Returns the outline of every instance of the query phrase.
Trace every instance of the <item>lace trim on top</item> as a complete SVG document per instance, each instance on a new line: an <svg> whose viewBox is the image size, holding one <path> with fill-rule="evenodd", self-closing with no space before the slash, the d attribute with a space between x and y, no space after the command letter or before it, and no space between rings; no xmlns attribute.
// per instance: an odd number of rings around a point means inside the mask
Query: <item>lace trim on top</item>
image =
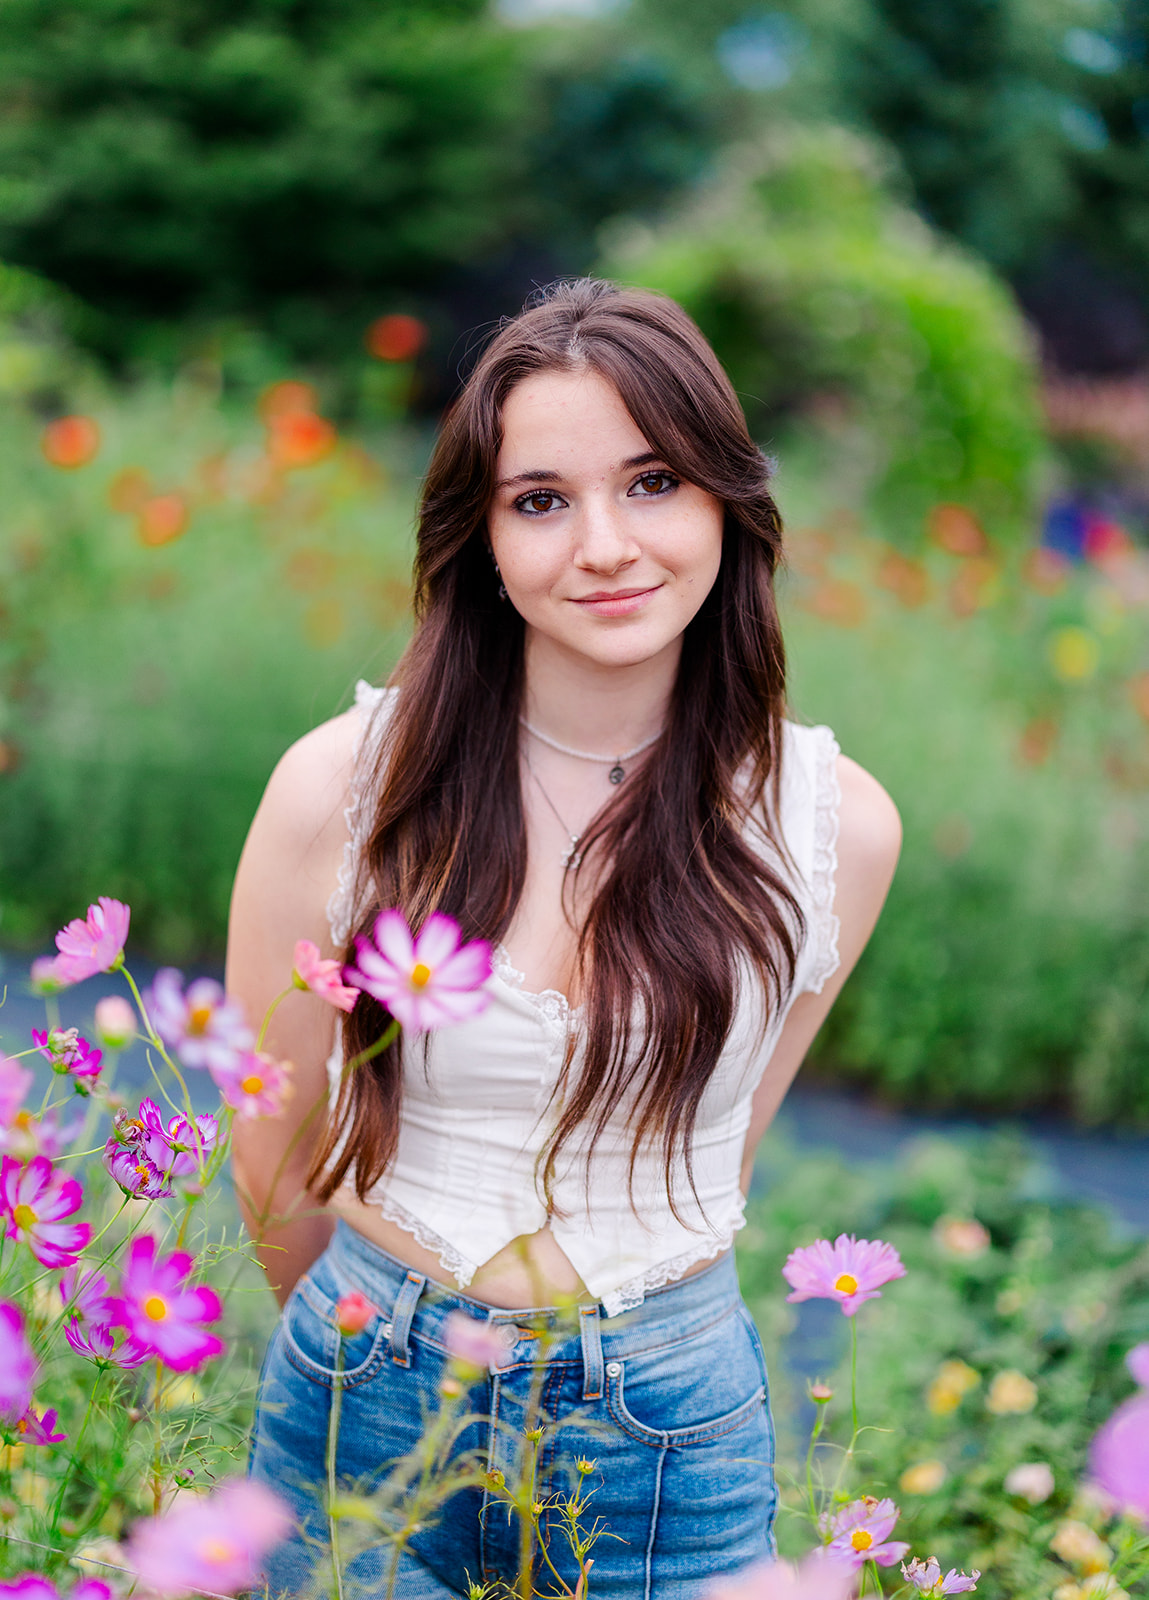
<svg viewBox="0 0 1149 1600"><path fill-rule="evenodd" d="M355 704L359 713L358 726L353 746L348 802L344 814L348 835L344 844L342 861L337 874L337 884L327 904L327 915L334 945L341 950L349 940L354 914L354 890L358 856L365 838L364 814L364 754L368 737L372 732L374 714L387 692L360 679L355 685Z"/></svg>
<svg viewBox="0 0 1149 1600"><path fill-rule="evenodd" d="M511 964L506 948L500 942L492 950L492 972L502 981L516 990L538 1010L546 1023L565 1033L573 1018L577 1018L581 1011L582 1007L572 1007L566 995L559 991L551 989L535 992L525 988L525 974Z"/></svg>
<svg viewBox="0 0 1149 1600"><path fill-rule="evenodd" d="M602 1303L608 1315L612 1317L634 1309L643 1303L646 1294L678 1280L693 1266L716 1257L733 1245L735 1234L746 1225L745 1211L746 1199L740 1195L737 1214L723 1230L703 1238L688 1250L657 1264L602 1297Z"/></svg>
<svg viewBox="0 0 1149 1600"><path fill-rule="evenodd" d="M815 792L814 845L811 882L812 909L811 928L815 959L807 986L811 992L820 993L828 979L840 966L839 948L840 920L833 910L838 861L837 849L841 792L837 774L838 743L829 728L820 727L814 731L819 735L815 761Z"/></svg>

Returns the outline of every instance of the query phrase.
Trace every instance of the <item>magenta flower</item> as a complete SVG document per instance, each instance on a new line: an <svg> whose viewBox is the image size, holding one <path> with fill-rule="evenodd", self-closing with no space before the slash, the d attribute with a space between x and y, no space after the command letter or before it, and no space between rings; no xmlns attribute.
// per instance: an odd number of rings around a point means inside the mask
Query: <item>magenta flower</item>
<svg viewBox="0 0 1149 1600"><path fill-rule="evenodd" d="M295 1089L290 1077L293 1069L291 1062L276 1060L266 1053L251 1051L236 1059L232 1067L225 1071L213 1069L211 1075L220 1090L225 1103L232 1107L243 1120L277 1116Z"/></svg>
<svg viewBox="0 0 1149 1600"><path fill-rule="evenodd" d="M197 1116L194 1129L182 1114L176 1113L165 1123L159 1106L149 1098L140 1103L138 1120L142 1127L141 1144L148 1161L168 1179L187 1176L199 1170L215 1145L218 1137L217 1117L209 1113Z"/></svg>
<svg viewBox="0 0 1149 1600"><path fill-rule="evenodd" d="M76 1080L76 1088L85 1093L90 1092L90 1084L84 1081L97 1079L101 1070L102 1052L94 1047L73 1028L68 1030L54 1029L47 1032L32 1029L33 1042L41 1055L47 1059L56 1073L70 1076Z"/></svg>
<svg viewBox="0 0 1149 1600"><path fill-rule="evenodd" d="M832 1518L828 1551L834 1559L844 1561L859 1570L867 1561L874 1561L883 1566L889 1566L909 1552L909 1544L902 1542L889 1542L889 1535L899 1517L899 1509L892 1500L866 1496L842 1508Z"/></svg>
<svg viewBox="0 0 1149 1600"><path fill-rule="evenodd" d="M30 1070L21 1066L19 1062L0 1053L0 1127L9 1127L18 1114L27 1093L33 1082L34 1075Z"/></svg>
<svg viewBox="0 0 1149 1600"><path fill-rule="evenodd" d="M981 1575L980 1571L976 1569L969 1575L951 1568L943 1578L939 1563L934 1556L924 1562L917 1558L912 1559L909 1564L902 1562L901 1569L904 1578L923 1596L935 1597L974 1590Z"/></svg>
<svg viewBox="0 0 1149 1600"><path fill-rule="evenodd" d="M880 1286L905 1275L906 1271L896 1250L886 1242L866 1240L840 1234L834 1243L821 1239L809 1246L795 1249L782 1268L783 1275L794 1291L786 1297L789 1302L799 1302L815 1297L836 1299L845 1315L852 1317L865 1301L879 1297Z"/></svg>
<svg viewBox="0 0 1149 1600"><path fill-rule="evenodd" d="M354 1290L341 1297L336 1304L336 1325L343 1336L350 1337L362 1331L377 1313L377 1309L360 1291Z"/></svg>
<svg viewBox="0 0 1149 1600"><path fill-rule="evenodd" d="M127 1047L136 1035L137 1027L135 1011L130 1003L121 996L113 994L102 998L95 1006L94 1015L95 1030L105 1048L118 1051Z"/></svg>
<svg viewBox="0 0 1149 1600"><path fill-rule="evenodd" d="M854 1566L830 1558L825 1550L815 1550L796 1567L785 1561L758 1564L733 1577L719 1579L705 1591L705 1600L846 1600L854 1591Z"/></svg>
<svg viewBox="0 0 1149 1600"><path fill-rule="evenodd" d="M188 1287L186 1281L195 1266L193 1256L177 1250L165 1259L157 1259L155 1238L147 1235L135 1238L128 1247L121 1280L121 1293L112 1298L114 1324L124 1327L142 1345L174 1371L191 1371L224 1351L224 1342L206 1330L204 1324L219 1320L223 1309L216 1292L204 1285Z"/></svg>
<svg viewBox="0 0 1149 1600"><path fill-rule="evenodd" d="M39 1154L25 1165L10 1156L4 1156L0 1168L0 1215L7 1217L7 1237L25 1242L41 1265L54 1269L70 1265L90 1241L91 1229L87 1223L67 1223L61 1220L78 1210L83 1201L82 1187L76 1179L54 1172L49 1158Z"/></svg>
<svg viewBox="0 0 1149 1600"><path fill-rule="evenodd" d="M1139 1392L1119 1406L1094 1437L1090 1455L1092 1477L1105 1494L1118 1506L1149 1523L1149 1393Z"/></svg>
<svg viewBox="0 0 1149 1600"><path fill-rule="evenodd" d="M24 1331L23 1317L17 1307L9 1303L0 1303L0 1414L23 1414L31 1403L33 1384L36 1376L37 1364Z"/></svg>
<svg viewBox="0 0 1149 1600"><path fill-rule="evenodd" d="M505 1366L511 1362L514 1340L513 1333L504 1325L496 1325L473 1318L461 1311L453 1311L446 1318L444 1341L450 1354L466 1366L480 1370Z"/></svg>
<svg viewBox="0 0 1149 1600"><path fill-rule="evenodd" d="M237 1002L228 1000L221 985L213 979L203 977L193 980L184 993L182 974L174 968L164 968L157 972L152 989L144 1000L155 1029L166 1046L175 1052L185 1066L227 1072L237 1057L253 1047L254 1037Z"/></svg>
<svg viewBox="0 0 1149 1600"><path fill-rule="evenodd" d="M102 1159L107 1172L124 1193L136 1198L150 1200L173 1197L174 1191L167 1183L162 1173L149 1161L140 1144L125 1144L114 1134L106 1142Z"/></svg>
<svg viewBox="0 0 1149 1600"><path fill-rule="evenodd" d="M96 1321L84 1322L74 1318L65 1325L64 1335L69 1346L79 1354L106 1366L130 1369L154 1359L154 1352L129 1333L123 1332L118 1335L111 1323Z"/></svg>
<svg viewBox="0 0 1149 1600"><path fill-rule="evenodd" d="M29 1573L7 1582L0 1583L0 1596L7 1596L14 1600L113 1600L112 1591L107 1584L92 1578L84 1578L72 1588L67 1596L62 1595L55 1585L43 1575Z"/></svg>
<svg viewBox="0 0 1149 1600"><path fill-rule="evenodd" d="M72 1265L61 1274L60 1291L65 1314L96 1322L105 1321L110 1313L110 1304L107 1279L97 1268Z"/></svg>
<svg viewBox="0 0 1149 1600"><path fill-rule="evenodd" d="M292 1517L285 1503L262 1483L240 1479L226 1483L207 1498L186 1500L162 1516L135 1524L127 1551L128 1559L145 1588L161 1596L181 1596L197 1590L231 1595L256 1584L262 1559L292 1531Z"/></svg>
<svg viewBox="0 0 1149 1600"><path fill-rule="evenodd" d="M358 990L344 986L341 981L342 968L338 960L321 958L319 948L311 941L301 940L296 943L294 957L293 984L299 989L311 992L339 1009L350 1013L358 999Z"/></svg>
<svg viewBox="0 0 1149 1600"><path fill-rule="evenodd" d="M483 939L461 944L461 929L453 919L441 913L432 913L416 939L398 910L384 910L375 920L371 939L356 935L357 963L344 969L344 981L376 998L401 1025L414 1033L456 1023L481 1013L490 1001L485 987L491 975L491 945Z"/></svg>
<svg viewBox="0 0 1149 1600"><path fill-rule="evenodd" d="M29 1445L40 1446L55 1444L64 1441L68 1435L63 1432L56 1432L57 1412L54 1408L38 1414L33 1406L29 1405L13 1426L18 1442Z"/></svg>
<svg viewBox="0 0 1149 1600"><path fill-rule="evenodd" d="M130 920L130 911L127 905L102 895L97 903L89 906L86 920L75 919L56 935L57 955L52 962L51 973L61 985L74 984L98 973L116 970L121 966Z"/></svg>

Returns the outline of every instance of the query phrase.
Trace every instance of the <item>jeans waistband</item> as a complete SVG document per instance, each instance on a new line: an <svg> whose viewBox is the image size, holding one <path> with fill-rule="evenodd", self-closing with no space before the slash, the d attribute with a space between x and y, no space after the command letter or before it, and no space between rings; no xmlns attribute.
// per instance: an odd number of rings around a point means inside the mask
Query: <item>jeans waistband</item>
<svg viewBox="0 0 1149 1600"><path fill-rule="evenodd" d="M617 1355L635 1354L698 1333L734 1310L741 1302L733 1252L727 1252L711 1265L690 1276L648 1292L641 1304L613 1318L597 1302L586 1300L566 1306L496 1307L470 1297L456 1288L419 1274L340 1219L327 1252L333 1266L402 1327L440 1344L446 1318L455 1310L489 1323L557 1333L585 1346L588 1321L593 1321L603 1342Z"/></svg>

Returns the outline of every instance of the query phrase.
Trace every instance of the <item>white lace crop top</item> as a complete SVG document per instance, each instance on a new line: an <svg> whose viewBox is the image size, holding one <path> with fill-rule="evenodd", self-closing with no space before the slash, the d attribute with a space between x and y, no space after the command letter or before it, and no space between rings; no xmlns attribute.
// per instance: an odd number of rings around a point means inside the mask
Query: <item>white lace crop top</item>
<svg viewBox="0 0 1149 1600"><path fill-rule="evenodd" d="M774 1049L790 1003L803 991L819 992L838 965L838 920L833 913L839 794L835 761L839 749L829 728L786 724L778 827L796 868L789 875L807 921L791 995L764 1032L760 986L744 981L729 1036L699 1109L692 1144L695 1195L682 1174L674 1189L678 1218L668 1204L664 1169L656 1148L637 1162L632 1194L626 1181L631 1138L621 1114L593 1151L588 1185L585 1153L565 1146L555 1181L556 1214L550 1216L536 1184L535 1163L555 1115L551 1100L570 1030L579 1028L579 1010L557 991L529 992L501 949L496 949L489 1007L477 1018L432 1033L428 1047L406 1052L398 1144L394 1160L368 1201L435 1255L460 1288L467 1287L478 1267L514 1239L548 1226L589 1290L612 1316L641 1303L645 1293L728 1248L744 1219L739 1177L753 1094ZM344 864L328 910L335 945L342 948L353 926L355 869L370 820L363 792L395 692L359 683L355 695L360 717ZM338 1043L328 1068L336 1089L342 1062Z"/></svg>

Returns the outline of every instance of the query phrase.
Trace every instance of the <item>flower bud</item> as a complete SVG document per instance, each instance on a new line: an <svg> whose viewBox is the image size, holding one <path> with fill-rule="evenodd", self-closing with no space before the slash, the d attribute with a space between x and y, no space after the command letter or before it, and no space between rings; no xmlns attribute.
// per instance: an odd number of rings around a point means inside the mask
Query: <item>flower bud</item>
<svg viewBox="0 0 1149 1600"><path fill-rule="evenodd" d="M829 1402L833 1396L833 1391L822 1379L809 1383L808 1392L809 1398L820 1406Z"/></svg>
<svg viewBox="0 0 1149 1600"><path fill-rule="evenodd" d="M347 1337L360 1333L377 1313L377 1309L360 1291L352 1291L340 1298L336 1305L336 1324L342 1336Z"/></svg>
<svg viewBox="0 0 1149 1600"><path fill-rule="evenodd" d="M103 1046L110 1050L122 1050L130 1044L137 1032L135 1012L129 1002L120 995L107 995L96 1004L94 1016L96 1034Z"/></svg>

